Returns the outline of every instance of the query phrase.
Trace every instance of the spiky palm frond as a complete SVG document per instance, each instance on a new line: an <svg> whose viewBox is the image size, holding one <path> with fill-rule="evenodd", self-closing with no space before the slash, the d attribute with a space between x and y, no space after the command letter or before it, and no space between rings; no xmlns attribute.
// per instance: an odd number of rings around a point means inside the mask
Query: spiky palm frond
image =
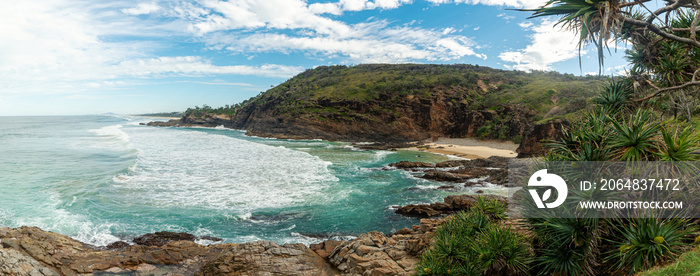
<svg viewBox="0 0 700 276"><path fill-rule="evenodd" d="M613 78L599 93L593 100L593 103L600 106L604 108L610 112L616 112L622 109L627 106L631 98L633 91L629 84L623 81L616 81Z"/></svg>
<svg viewBox="0 0 700 276"><path fill-rule="evenodd" d="M662 161L696 161L700 159L700 155L692 153L700 148L700 135L689 127L684 129L679 134L678 131L673 133L664 129L662 132L662 137L663 137L659 152L657 154Z"/></svg>
<svg viewBox="0 0 700 276"><path fill-rule="evenodd" d="M556 16L560 17L557 24L574 31L579 34L578 48L580 53L582 47L589 43L593 43L596 47L598 51L598 60L601 72L603 67L604 59L604 49L608 49L608 42L617 38L621 32L623 24L620 6L620 2L613 0L551 0L542 7L537 9L525 9L522 11L530 11L534 12L530 18L549 16Z"/></svg>
<svg viewBox="0 0 700 276"><path fill-rule="evenodd" d="M653 113L647 110L637 110L636 114L624 122L612 121L613 128L615 135L612 139L610 146L620 160L627 161L653 160L655 156L654 154L658 149L658 143L657 136L661 125L653 120Z"/></svg>
<svg viewBox="0 0 700 276"><path fill-rule="evenodd" d="M615 241L613 240L616 249L607 253L610 255L605 259L614 263L613 270L627 270L634 272L648 268L662 261L677 255L679 252L678 248L684 245L683 238L687 235L693 232L695 228L690 221L676 218L663 219L647 218L635 218L616 222L613 227L617 233Z"/></svg>

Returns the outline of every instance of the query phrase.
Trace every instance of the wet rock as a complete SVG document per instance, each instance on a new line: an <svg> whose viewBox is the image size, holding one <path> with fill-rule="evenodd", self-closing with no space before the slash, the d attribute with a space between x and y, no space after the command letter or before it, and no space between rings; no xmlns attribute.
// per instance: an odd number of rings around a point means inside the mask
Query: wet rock
<svg viewBox="0 0 700 276"><path fill-rule="evenodd" d="M441 186L436 189L441 190L453 190L453 191L458 189L457 187L449 185L444 185L446 186Z"/></svg>
<svg viewBox="0 0 700 276"><path fill-rule="evenodd" d="M133 240L136 244L140 245L151 246L162 246L172 241L180 241L184 240L189 241L195 241L195 236L191 234L183 232L179 233L164 231L159 232L146 234L140 237L134 238Z"/></svg>
<svg viewBox="0 0 700 276"><path fill-rule="evenodd" d="M146 124L141 123L141 125L153 126L166 127L170 127L179 126L182 124L182 120L180 119L171 119L170 121L164 122L158 121L150 122Z"/></svg>
<svg viewBox="0 0 700 276"><path fill-rule="evenodd" d="M401 169L405 169L424 168L431 168L436 166L432 163L423 162L417 161L419 162L405 161L400 161L400 162L388 164L391 166Z"/></svg>
<svg viewBox="0 0 700 276"><path fill-rule="evenodd" d="M215 237L209 236L201 236L196 239L201 240L205 240L214 242L218 242L223 241L223 239Z"/></svg>
<svg viewBox="0 0 700 276"><path fill-rule="evenodd" d="M369 144L365 144L353 143L352 145L357 148L364 150L387 150L394 151L397 149L403 148L407 148L413 146L413 145L407 142L376 142Z"/></svg>
<svg viewBox="0 0 700 276"><path fill-rule="evenodd" d="M467 180L475 177L474 175L470 175L453 173L449 172L434 170L435 171L430 171L424 174L421 178L433 180L438 181L461 182L463 182Z"/></svg>
<svg viewBox="0 0 700 276"><path fill-rule="evenodd" d="M446 168L459 167L463 165L467 160L450 160L441 162L435 164L435 167L440 168Z"/></svg>
<svg viewBox="0 0 700 276"><path fill-rule="evenodd" d="M118 242L114 242L106 246L106 248L111 250L115 249L119 249L128 247L131 245L123 241L116 241Z"/></svg>
<svg viewBox="0 0 700 276"><path fill-rule="evenodd" d="M452 213L463 210L467 210L471 208L479 197L490 197L502 202L508 204L508 198L494 195L451 195L443 199L444 202L440 202L428 204L421 204L413 205L415 204L399 207L395 212L399 214L407 216L426 217L433 217Z"/></svg>
<svg viewBox="0 0 700 276"><path fill-rule="evenodd" d="M431 203L429 206L433 209L437 211L441 211L446 212L444 211L449 211L453 210L452 206L449 205L449 204L442 202L438 202L434 203Z"/></svg>
<svg viewBox="0 0 700 276"><path fill-rule="evenodd" d="M437 216L442 214L443 212L433 209L430 205L424 204L420 204L416 205L412 204L398 208L395 212L399 214L407 216L428 217Z"/></svg>

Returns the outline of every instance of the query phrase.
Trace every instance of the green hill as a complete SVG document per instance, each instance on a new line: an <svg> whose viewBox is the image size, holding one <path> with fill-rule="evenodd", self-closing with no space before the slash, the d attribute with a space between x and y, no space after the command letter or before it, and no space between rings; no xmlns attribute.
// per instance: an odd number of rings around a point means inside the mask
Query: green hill
<svg viewBox="0 0 700 276"><path fill-rule="evenodd" d="M474 137L518 140L528 126L536 122L572 117L587 106L586 102L607 79L603 77L581 77L553 72L540 72L528 73L517 71L508 71L473 65L370 64L353 66L323 66L308 70L269 90L241 104L217 109L189 109L183 118L184 123L208 122L246 130L252 135L287 138L318 138L334 140L369 141L397 141L416 140L439 136L456 137ZM212 113L227 115L214 116Z"/></svg>

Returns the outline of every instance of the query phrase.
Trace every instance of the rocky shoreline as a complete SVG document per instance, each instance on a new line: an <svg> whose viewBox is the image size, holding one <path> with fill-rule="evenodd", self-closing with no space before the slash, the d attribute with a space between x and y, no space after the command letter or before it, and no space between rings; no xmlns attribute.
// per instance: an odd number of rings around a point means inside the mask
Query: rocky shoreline
<svg viewBox="0 0 700 276"><path fill-rule="evenodd" d="M42 230L36 227L0 228L0 275L149 275L238 275L411 275L423 251L430 246L430 235L444 219L421 219L421 224L386 235L375 231L364 234L351 241L338 241L330 240L308 247L302 244L279 244L269 241L260 241L241 244L217 244L205 246L195 243L190 234L163 232L145 235L136 239L159 240L151 245L137 244L131 245L123 243L119 246L97 247L91 246L62 235Z"/></svg>
<svg viewBox="0 0 700 276"><path fill-rule="evenodd" d="M221 241L214 237L199 237L186 233L159 232L147 234L133 239L133 244L121 241L102 247L91 246L62 235L42 230L36 227L0 228L0 275L206 275L411 275L420 259L421 253L431 245L431 233L446 219L445 215L471 208L477 200L476 195L452 195L437 203L400 206L395 212L402 215L424 217L419 224L387 235L375 231L364 234L351 241L327 240L321 243L308 246L301 244L279 244L269 241L260 241L241 244L214 244L205 246L194 242L198 240ZM409 162L405 161L389 164L397 169L410 170L425 170L424 178L449 182L453 185L475 185L466 179L479 178L492 183L504 184L508 158L494 156L486 159L464 160L452 160L439 163ZM491 195L484 195L507 203L509 198Z"/></svg>

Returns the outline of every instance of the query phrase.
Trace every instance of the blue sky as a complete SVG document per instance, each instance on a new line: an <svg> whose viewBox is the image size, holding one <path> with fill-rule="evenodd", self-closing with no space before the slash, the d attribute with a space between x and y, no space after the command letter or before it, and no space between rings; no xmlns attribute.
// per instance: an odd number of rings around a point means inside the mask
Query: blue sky
<svg viewBox="0 0 700 276"><path fill-rule="evenodd" d="M112 112L126 114L178 111L197 105L219 106L239 102L268 89L305 70L319 65L375 63L469 63L509 70L551 70L579 75L595 74L599 71L594 49L587 48L582 51L582 70L579 65L574 33L554 27L554 19L527 19L530 13L511 10L537 7L547 2L539 0L353 0L327 1L279 0L195 0L189 1L171 0L125 1L35 0L31 1L3 1L0 5L0 94L0 115L74 115ZM623 72L625 63L621 44L620 50L607 57L603 74L608 75Z"/></svg>

